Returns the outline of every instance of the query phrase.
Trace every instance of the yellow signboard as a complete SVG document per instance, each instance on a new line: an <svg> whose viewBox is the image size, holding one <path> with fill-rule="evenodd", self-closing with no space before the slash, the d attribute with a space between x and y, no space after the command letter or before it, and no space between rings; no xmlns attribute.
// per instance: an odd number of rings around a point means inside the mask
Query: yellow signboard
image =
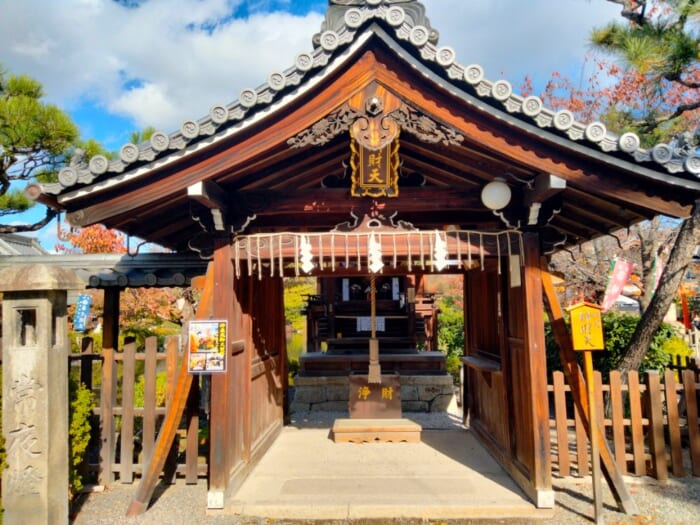
<svg viewBox="0 0 700 525"><path fill-rule="evenodd" d="M574 351L604 350L604 345L601 314L601 307L588 303L580 303L569 308Z"/></svg>

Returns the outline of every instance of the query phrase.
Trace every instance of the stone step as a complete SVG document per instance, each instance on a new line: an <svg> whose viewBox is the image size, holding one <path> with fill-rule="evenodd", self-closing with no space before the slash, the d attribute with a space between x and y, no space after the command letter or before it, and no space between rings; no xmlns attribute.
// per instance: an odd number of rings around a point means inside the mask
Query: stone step
<svg viewBox="0 0 700 525"><path fill-rule="evenodd" d="M396 419L356 419L343 418L335 420L332 430L333 440L337 443L396 442L420 443L422 426L412 421L404 418Z"/></svg>

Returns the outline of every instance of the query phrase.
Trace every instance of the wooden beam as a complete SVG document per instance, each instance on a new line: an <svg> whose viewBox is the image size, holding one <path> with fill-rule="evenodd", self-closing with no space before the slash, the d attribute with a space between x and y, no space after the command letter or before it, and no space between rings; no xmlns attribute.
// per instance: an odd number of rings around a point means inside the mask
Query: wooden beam
<svg viewBox="0 0 700 525"><path fill-rule="evenodd" d="M226 203L227 197L225 192L215 183L208 181L199 181L187 188L187 192L189 197L203 205L211 211L214 226L217 231L224 231L226 228L226 219L227 207Z"/></svg>
<svg viewBox="0 0 700 525"><path fill-rule="evenodd" d="M465 178L465 173L470 173L482 181L471 181L475 184L480 182L485 183L491 180L497 174L512 173L520 179L529 179L535 176L535 172L518 165L506 161L495 152L489 152L478 144L469 144L465 147L456 147L440 149L431 144L422 142L412 137L407 138L403 135L401 141L402 147L401 156L406 168L414 168L413 161L418 162L422 158L428 172L432 172L437 164L457 177Z"/></svg>
<svg viewBox="0 0 700 525"><path fill-rule="evenodd" d="M629 211L627 214L627 220L622 220L620 216L613 213L606 213L606 207L600 207L598 202L593 202L592 198L589 193L580 200L571 198L573 192L569 189L567 192L567 199L562 211L565 216L574 221L581 223L586 223L591 222L603 225L594 229L612 231L629 227L629 225L647 218L646 216L636 214Z"/></svg>
<svg viewBox="0 0 700 525"><path fill-rule="evenodd" d="M279 190L285 186L297 188L320 187L322 179L330 175L342 176L345 169L342 163L347 162L350 152L349 145L344 142L342 148L330 147L301 152L296 156L282 160L279 164L272 165L250 177L251 181L243 184L241 189L257 189L261 188Z"/></svg>
<svg viewBox="0 0 700 525"><path fill-rule="evenodd" d="M570 184L567 189L564 209L564 213L568 214L570 209L576 209L580 214L583 210L593 217L598 216L604 216L606 221L619 225L620 228L624 228L635 222L651 218L659 212L650 212L648 208L644 208L633 203L622 203L619 201L615 201L603 199L591 192L590 188L580 187L575 188Z"/></svg>
<svg viewBox="0 0 700 525"><path fill-rule="evenodd" d="M551 276L547 269L547 262L543 259L541 264L542 268L542 282L545 295L545 303L553 334L560 350L560 356L565 376L569 384L576 409L590 439L596 439L599 445L603 472L612 493L622 510L628 514L638 514L639 510L627 489L626 485L605 437L600 427L596 426L597 436L591 436L589 420L589 411L585 380L578 364L569 332L565 322L563 313L555 291Z"/></svg>
<svg viewBox="0 0 700 525"><path fill-rule="evenodd" d="M256 200L266 199L270 202L262 209L254 210L258 217L278 215L307 213L314 214L328 214L341 213L348 214L352 211L369 208L368 199L351 198L349 188L321 188L297 192L291 191L284 193L278 191L266 193L252 192ZM450 188L446 189L430 188L400 188L398 198L376 199L378 209L386 214L395 211L403 213L434 211L483 211L484 207L479 198L478 190L466 188ZM238 198L246 200L246 192L240 192Z"/></svg>
<svg viewBox="0 0 700 525"><path fill-rule="evenodd" d="M529 209L527 224L531 226L539 224L542 204L565 189L567 181L553 174L539 174L534 181L534 186L530 188L530 191L526 192L523 202L524 206Z"/></svg>
<svg viewBox="0 0 700 525"><path fill-rule="evenodd" d="M531 191L527 193L524 200L527 207L534 203L542 203L564 190L566 187L566 180L553 174L540 174L535 178L534 185Z"/></svg>
<svg viewBox="0 0 700 525"><path fill-rule="evenodd" d="M550 223L550 225L566 233L572 234L585 239L590 239L602 235L608 235L612 231L597 221L577 221L567 216L559 214L554 216L554 217Z"/></svg>

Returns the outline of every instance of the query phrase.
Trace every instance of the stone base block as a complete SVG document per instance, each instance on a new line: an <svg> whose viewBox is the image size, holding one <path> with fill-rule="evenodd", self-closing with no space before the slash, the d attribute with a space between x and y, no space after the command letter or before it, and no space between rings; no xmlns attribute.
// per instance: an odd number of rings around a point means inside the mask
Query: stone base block
<svg viewBox="0 0 700 525"><path fill-rule="evenodd" d="M291 413L306 411L341 411L348 410L349 396L349 377L331 376L312 377L298 376L294 378L295 390L295 395L290 407ZM452 376L448 374L438 375L417 375L413 376L405 375L400 376L401 395L401 408L403 412L442 412L446 411L454 395Z"/></svg>

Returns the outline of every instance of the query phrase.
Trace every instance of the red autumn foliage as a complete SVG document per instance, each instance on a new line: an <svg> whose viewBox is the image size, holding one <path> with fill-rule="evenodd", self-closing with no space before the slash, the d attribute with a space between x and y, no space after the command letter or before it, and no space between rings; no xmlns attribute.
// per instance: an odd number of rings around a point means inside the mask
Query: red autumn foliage
<svg viewBox="0 0 700 525"><path fill-rule="evenodd" d="M164 323L181 324L181 312L178 306L178 299L186 295L183 289L163 288L127 288L120 293L120 329L125 332L134 332L144 334L155 333L158 326ZM57 245L55 250L59 253L72 254L126 254L127 250L124 235L120 232L108 229L99 224L77 230L63 231L62 236L70 245ZM97 290L88 291L93 299L93 315L98 318L102 316L104 302L102 292Z"/></svg>

